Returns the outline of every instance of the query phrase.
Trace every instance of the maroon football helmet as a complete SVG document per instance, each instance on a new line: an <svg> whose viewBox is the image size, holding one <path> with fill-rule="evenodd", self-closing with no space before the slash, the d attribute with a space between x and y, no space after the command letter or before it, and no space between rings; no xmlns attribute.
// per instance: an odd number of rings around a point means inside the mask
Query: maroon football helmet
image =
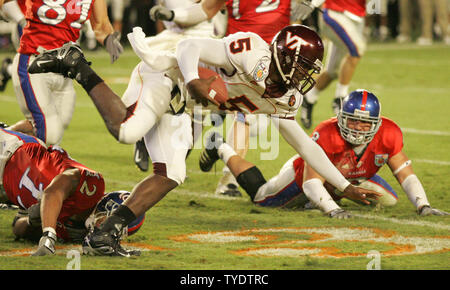
<svg viewBox="0 0 450 290"><path fill-rule="evenodd" d="M312 77L314 73L319 74L322 67L322 62L324 51L324 47L321 39L318 34L306 26L297 24L287 26L282 29L278 33L273 39L271 44L271 48L276 67L283 80L287 88L295 88L303 95L309 91L316 83Z"/></svg>

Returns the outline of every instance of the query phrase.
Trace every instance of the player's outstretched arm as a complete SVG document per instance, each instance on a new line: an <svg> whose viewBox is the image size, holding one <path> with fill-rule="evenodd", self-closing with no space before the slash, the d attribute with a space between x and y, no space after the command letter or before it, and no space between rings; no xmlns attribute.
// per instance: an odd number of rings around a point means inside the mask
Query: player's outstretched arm
<svg viewBox="0 0 450 290"><path fill-rule="evenodd" d="M200 80L198 70L199 62L205 63L222 68L230 72L234 70L234 67L229 59L227 55L225 44L222 40L214 39L208 39L194 38L180 41L177 46L177 52L176 56L179 67L190 95L192 97L199 103L200 102L205 106L207 105L208 95L210 85L214 80L214 76L206 80Z"/></svg>
<svg viewBox="0 0 450 290"><path fill-rule="evenodd" d="M431 207L426 195L425 191L419 179L414 173L411 163L413 163L408 158L404 152L400 151L400 152L393 156L388 160L388 164L392 172L401 186L405 192L408 198L411 202L416 208L418 214L422 216L433 215L449 215L449 213L436 209Z"/></svg>
<svg viewBox="0 0 450 290"><path fill-rule="evenodd" d="M271 118L278 127L280 132L284 138L309 165L326 180L338 189L346 194L349 198L359 200L366 204L370 204L367 198L377 199L380 194L374 191L356 187L350 184L331 162L326 155L322 148L309 137L295 120L291 120L278 118Z"/></svg>
<svg viewBox="0 0 450 290"><path fill-rule="evenodd" d="M42 236L39 242L38 249L33 255L34 256L50 255L55 253L56 233L56 227L57 219L60 213L64 200L68 198L76 189L80 181L81 176L79 169L68 169L61 174L57 175L44 190L42 196L40 209L40 213L42 225Z"/></svg>

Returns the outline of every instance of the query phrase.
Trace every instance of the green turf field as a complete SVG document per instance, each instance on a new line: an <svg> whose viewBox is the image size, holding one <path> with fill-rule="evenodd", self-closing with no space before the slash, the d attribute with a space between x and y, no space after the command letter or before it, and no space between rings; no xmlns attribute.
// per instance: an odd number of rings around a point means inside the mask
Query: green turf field
<svg viewBox="0 0 450 290"><path fill-rule="evenodd" d="M358 216L350 220L332 220L315 211L297 211L263 208L252 205L247 197L237 198L219 197L213 194L222 169L221 163L210 173L202 173L197 166L200 149L195 149L188 159L188 178L184 184L169 194L146 214L146 220L141 230L126 241L144 250L139 258L80 257L80 269L185 269L236 270L351 269L362 270L373 267L378 260L367 253L380 253L379 268L384 269L450 269L450 217L419 217L387 167L381 170L379 174L390 183L399 195L399 202L395 208L364 208L345 201L343 207ZM431 205L445 211L450 211L449 181L450 173L450 81L450 47L441 45L421 48L412 45L372 44L357 70L351 89L364 88L374 92L381 101L383 115L395 120L404 131L405 153L412 159L415 172L424 185ZM61 144L76 160L103 173L107 183L107 190L131 190L133 186L147 175L139 171L132 161L133 146L119 144L107 131L102 120L85 92L76 84L78 96L74 116ZM74 256L65 256L68 250L82 247L62 245L54 257L26 257L27 250L35 246L27 242L15 241L11 229L13 210L0 210L0 269L65 269L73 266ZM114 65L110 65L108 56L104 51L86 52L94 68L120 96L126 89L128 78L138 59L129 48ZM266 178L272 177L295 152L281 138L277 159L260 161L261 150L251 149L247 158L260 167ZM13 123L21 119L22 115L16 102L11 82L0 95L0 121ZM322 94L314 112L314 125L331 116L331 102L335 88L334 83ZM0 53L2 58L13 53Z"/></svg>

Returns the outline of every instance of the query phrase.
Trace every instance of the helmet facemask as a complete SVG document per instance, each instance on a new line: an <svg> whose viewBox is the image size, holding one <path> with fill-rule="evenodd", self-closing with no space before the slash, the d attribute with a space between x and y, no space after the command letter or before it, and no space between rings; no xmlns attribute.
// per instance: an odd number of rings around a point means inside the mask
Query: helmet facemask
<svg viewBox="0 0 450 290"><path fill-rule="evenodd" d="M374 117L370 116L370 112L361 110L355 109L354 113L350 113L346 112L341 109L338 115L338 125L340 129L341 136L348 142L354 145L358 145L367 144L372 141L380 126L382 121L380 116ZM367 131L356 130L348 127L348 120L352 120L366 122L371 124L371 128Z"/></svg>

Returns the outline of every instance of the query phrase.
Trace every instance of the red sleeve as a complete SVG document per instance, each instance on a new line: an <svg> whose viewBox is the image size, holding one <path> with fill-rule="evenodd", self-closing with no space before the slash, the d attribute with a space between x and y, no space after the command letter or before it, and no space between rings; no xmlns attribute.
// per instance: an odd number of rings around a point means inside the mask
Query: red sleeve
<svg viewBox="0 0 450 290"><path fill-rule="evenodd" d="M322 122L316 127L311 136L314 141L323 149L329 158L336 152L341 152L342 148L346 146L345 142L340 135L339 129L337 123L337 118L332 118Z"/></svg>
<svg viewBox="0 0 450 290"><path fill-rule="evenodd" d="M403 149L403 135L401 130L397 124L391 120L387 118L383 117L382 120L382 124L380 129L382 129L381 135L382 137L382 144L384 148L389 154L389 156L394 156L398 153Z"/></svg>

